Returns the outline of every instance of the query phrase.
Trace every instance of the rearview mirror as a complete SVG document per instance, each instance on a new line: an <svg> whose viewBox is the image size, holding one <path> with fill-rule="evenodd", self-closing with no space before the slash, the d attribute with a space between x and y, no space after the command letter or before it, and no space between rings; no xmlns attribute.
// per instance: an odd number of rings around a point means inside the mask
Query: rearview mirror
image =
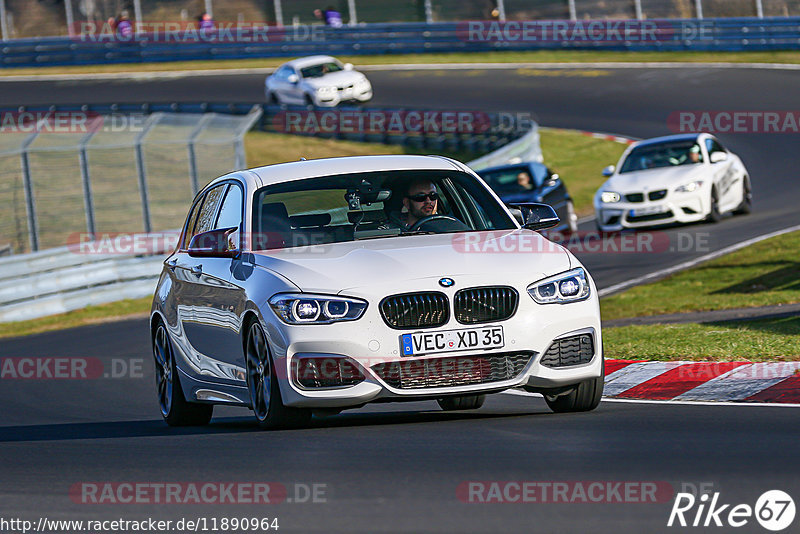
<svg viewBox="0 0 800 534"><path fill-rule="evenodd" d="M238 227L217 229L197 234L191 239L188 251L189 256L194 257L234 257L238 255L239 251L238 243L239 239Z"/></svg>
<svg viewBox="0 0 800 534"><path fill-rule="evenodd" d="M523 222L521 227L532 230L539 230L554 227L561 221L554 210L551 206L545 204L529 203L515 203L509 205L510 208L517 209L521 211Z"/></svg>
<svg viewBox="0 0 800 534"><path fill-rule="evenodd" d="M615 166L613 165L609 165L603 169L602 174L605 177L609 177L613 175L615 171Z"/></svg>
<svg viewBox="0 0 800 534"><path fill-rule="evenodd" d="M299 80L297 74L290 74L287 79L289 83L296 84Z"/></svg>
<svg viewBox="0 0 800 534"><path fill-rule="evenodd" d="M353 70L354 68L354 67L352 63L345 63L343 66L344 70L349 71Z"/></svg>

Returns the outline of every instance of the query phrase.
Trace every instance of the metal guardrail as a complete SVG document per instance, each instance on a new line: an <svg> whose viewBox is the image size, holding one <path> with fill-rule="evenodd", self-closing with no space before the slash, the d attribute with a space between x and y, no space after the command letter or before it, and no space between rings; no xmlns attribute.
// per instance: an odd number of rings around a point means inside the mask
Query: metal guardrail
<svg viewBox="0 0 800 534"><path fill-rule="evenodd" d="M238 29L231 35L221 33L204 38L186 37L184 33L139 34L129 39L103 35L22 39L1 43L0 67L17 67L154 62L300 56L322 53L355 55L374 54L490 51L496 50L578 49L631 50L705 50L728 51L800 49L800 17L755 18L675 19L631 21L633 30L625 38L616 33L597 39L586 33L592 22L606 24L610 21L540 21L518 22L477 21L473 22L370 24L338 28L320 27L298 36L291 26ZM547 38L535 32L546 24L565 31ZM533 35L525 34L523 30L525 23L534 29ZM484 32L474 33L471 24L480 24ZM582 29L582 35L575 30Z"/></svg>
<svg viewBox="0 0 800 534"><path fill-rule="evenodd" d="M0 322L21 321L65 312L93 305L130 298L139 298L151 295L161 270L164 257L171 249L166 241L157 241L164 246L151 250L153 254L146 256L111 254L84 254L72 247L63 247L32 253L0 258Z"/></svg>
<svg viewBox="0 0 800 534"><path fill-rule="evenodd" d="M281 129L279 117L286 113L374 113L389 116L394 114L403 115L410 112L425 112L426 110L399 108L354 107L316 108L312 110L303 106L274 105L258 103L173 102L159 103L144 102L140 103L76 104L41 106L21 106L0 108L0 113L11 113L82 112L99 115L122 114L187 113L210 113L240 115L252 114L256 107L261 107L261 114L252 126L262 131L366 142L401 145L434 151L450 150L476 153L487 153L504 146L526 133L532 123L527 115L517 118L496 113L462 110L474 115L480 123L473 132L462 133L444 132L398 132L388 129L382 132L315 131L299 132Z"/></svg>

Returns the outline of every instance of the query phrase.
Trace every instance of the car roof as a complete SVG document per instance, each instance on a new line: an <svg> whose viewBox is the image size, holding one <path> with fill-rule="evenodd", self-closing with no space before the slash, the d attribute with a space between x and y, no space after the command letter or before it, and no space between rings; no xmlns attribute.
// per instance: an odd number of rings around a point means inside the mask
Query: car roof
<svg viewBox="0 0 800 534"><path fill-rule="evenodd" d="M337 61L334 57L326 55L315 55L294 59L284 64L296 68L303 68L309 66L314 65L325 62L335 62Z"/></svg>
<svg viewBox="0 0 800 534"><path fill-rule="evenodd" d="M466 170L466 167L454 160L440 156L392 155L375 155L373 156L356 156L329 158L283 163L254 168L229 174L218 178L211 182L207 188L218 182L228 179L235 175L247 174L252 178L254 183L259 182L261 186L311 178L344 174L404 170L438 170L443 171Z"/></svg>
<svg viewBox="0 0 800 534"><path fill-rule="evenodd" d="M635 144L637 146L643 146L675 141L696 141L702 136L708 134L696 133L692 133L688 134L680 134L658 137L640 141Z"/></svg>
<svg viewBox="0 0 800 534"><path fill-rule="evenodd" d="M508 170L523 169L528 168L534 166L538 166L546 168L546 165L540 162L533 161L529 161L520 163L489 167L476 171L479 174L495 172Z"/></svg>

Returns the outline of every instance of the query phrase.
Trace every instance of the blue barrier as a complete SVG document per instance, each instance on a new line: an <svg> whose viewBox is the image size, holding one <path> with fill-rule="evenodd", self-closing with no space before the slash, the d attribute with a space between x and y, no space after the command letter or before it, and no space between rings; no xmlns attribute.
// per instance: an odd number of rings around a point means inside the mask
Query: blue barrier
<svg viewBox="0 0 800 534"><path fill-rule="evenodd" d="M515 22L475 21L427 24L418 23L372 24L334 29L320 26L243 28L225 29L202 33L192 29L166 33L155 30L125 39L105 34L13 40L2 43L0 50L0 68L19 67L256 58L301 56L320 53L349 55L372 54L554 49L658 51L696 50L701 51L738 51L800 49L800 17L778 18L674 19L635 21L533 21Z"/></svg>

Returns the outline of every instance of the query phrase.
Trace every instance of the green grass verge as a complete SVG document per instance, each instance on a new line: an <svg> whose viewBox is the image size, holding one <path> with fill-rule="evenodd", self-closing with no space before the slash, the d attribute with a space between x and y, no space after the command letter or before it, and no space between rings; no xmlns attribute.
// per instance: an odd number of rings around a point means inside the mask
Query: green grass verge
<svg viewBox="0 0 800 534"><path fill-rule="evenodd" d="M753 361L800 361L800 317L717 323L634 326L603 329L603 344L606 358L654 360Z"/></svg>
<svg viewBox="0 0 800 534"><path fill-rule="evenodd" d="M8 323L0 323L0 339L5 338L30 335L44 332L112 321L139 316L146 317L151 307L152 296L139 299L130 299L98 305L89 306L83 309L73 311L66 313L31 320Z"/></svg>
<svg viewBox="0 0 800 534"><path fill-rule="evenodd" d="M639 52L605 51L539 50L520 52L504 51L468 53L390 54L379 55L337 56L343 61L357 65L388 64L475 63L551 63L630 62L681 62L700 63L719 62L742 63L800 63L800 51L745 52ZM231 69L275 67L296 56L278 58L259 58L239 60L191 61L156 63L72 66L4 68L0 70L0 76L42 74L125 73L133 71L142 72L167 72L187 70Z"/></svg>
<svg viewBox="0 0 800 534"><path fill-rule="evenodd" d="M611 164L616 164L626 147L624 144L583 135L574 131L543 128L540 132L540 141L545 162L555 172L559 173L574 201L578 216L584 216L593 213L592 199L599 186L607 179L600 174L604 167Z"/></svg>
<svg viewBox="0 0 800 534"><path fill-rule="evenodd" d="M800 263L797 259L797 252L800 248L800 232L793 232L766 240L717 259L653 283L635 287L624 292L601 300L602 319L608 320L628 317L784 304L800 302Z"/></svg>

